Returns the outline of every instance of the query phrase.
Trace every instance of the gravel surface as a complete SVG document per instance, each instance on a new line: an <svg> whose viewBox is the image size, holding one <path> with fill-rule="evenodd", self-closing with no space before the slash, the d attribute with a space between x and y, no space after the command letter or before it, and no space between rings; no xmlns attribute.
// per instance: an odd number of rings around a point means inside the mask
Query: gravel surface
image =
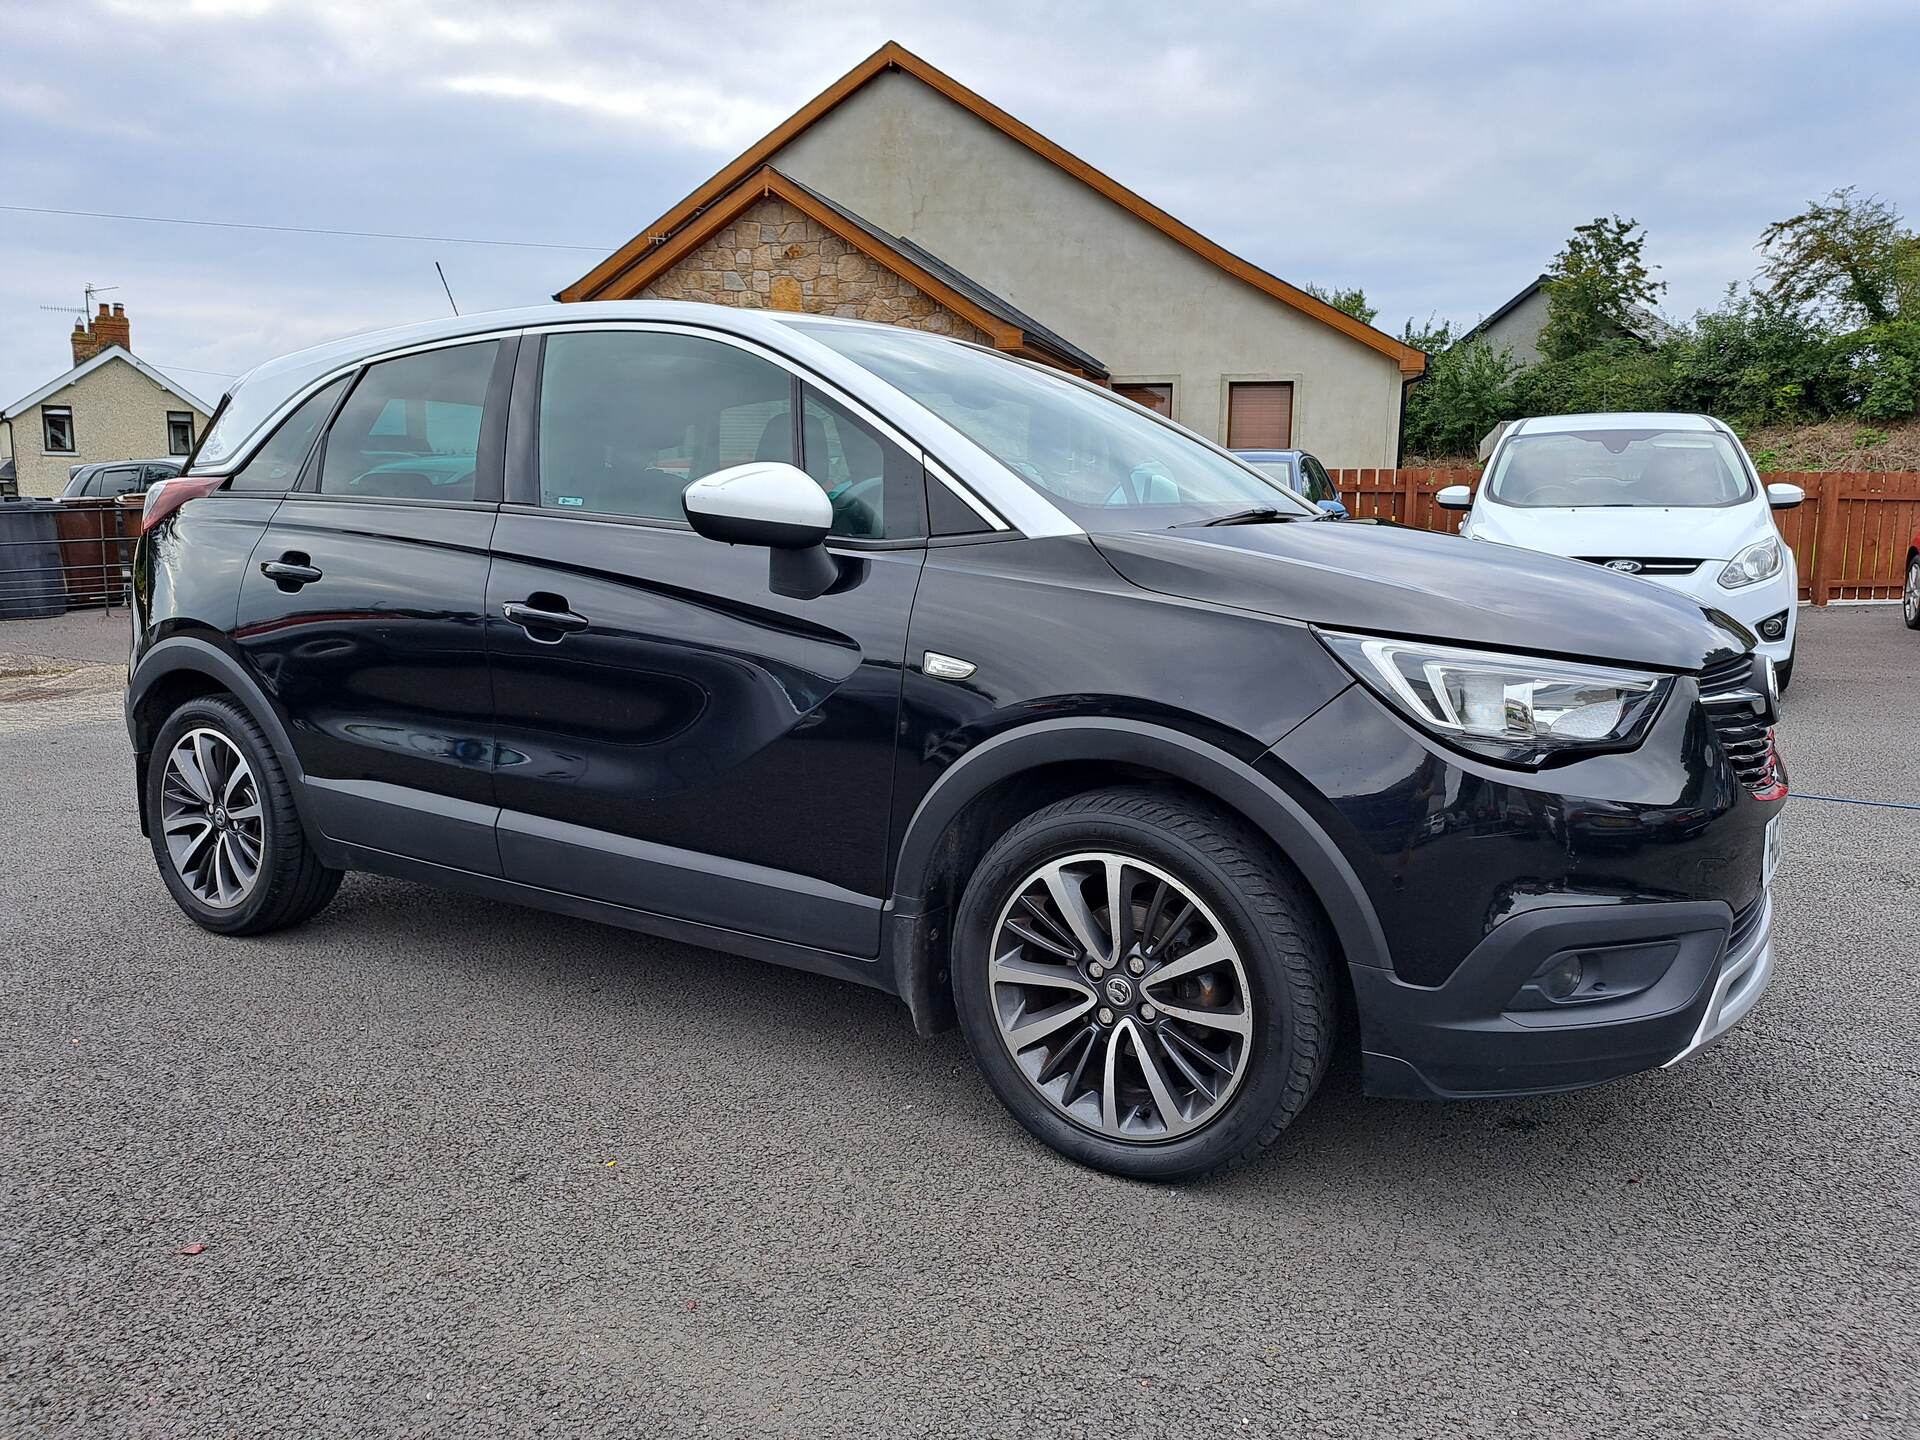
<svg viewBox="0 0 1920 1440"><path fill-rule="evenodd" d="M1751 1021L1687 1065L1569 1097L1460 1106L1368 1101L1341 1070L1263 1164L1211 1186L1154 1189L1075 1170L1029 1140L989 1097L956 1035L916 1041L901 1007L873 992L677 945L371 877L350 877L332 908L302 930L241 942L203 934L174 909L137 831L116 687L69 671L73 691L0 728L0 1388L0 1430L13 1435L405 1435L1913 1435L1920 1432L1920 1034L1912 960L1920 923L1920 810L1797 800L1780 877L1779 978ZM1800 669L1783 734L1797 789L1920 803L1920 638L1876 608L1803 613ZM118 662L111 651L82 620L37 631L37 655Z"/></svg>

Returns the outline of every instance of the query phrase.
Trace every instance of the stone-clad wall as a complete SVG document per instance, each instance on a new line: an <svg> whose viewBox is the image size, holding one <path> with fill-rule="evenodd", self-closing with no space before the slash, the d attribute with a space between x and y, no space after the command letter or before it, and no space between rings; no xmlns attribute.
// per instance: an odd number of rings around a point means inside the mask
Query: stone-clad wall
<svg viewBox="0 0 1920 1440"><path fill-rule="evenodd" d="M891 323L990 344L990 338L976 326L875 262L782 200L770 196L758 202L642 290L646 298L695 301L839 316Z"/></svg>

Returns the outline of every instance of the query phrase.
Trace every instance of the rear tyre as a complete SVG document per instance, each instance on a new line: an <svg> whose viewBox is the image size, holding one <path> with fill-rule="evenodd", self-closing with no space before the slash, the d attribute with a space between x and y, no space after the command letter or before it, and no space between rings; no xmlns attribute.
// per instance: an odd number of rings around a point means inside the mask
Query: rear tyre
<svg viewBox="0 0 1920 1440"><path fill-rule="evenodd" d="M1909 558L1903 590L1902 608L1904 621L1908 629L1920 630L1920 554Z"/></svg>
<svg viewBox="0 0 1920 1440"><path fill-rule="evenodd" d="M1232 816L1195 801L1149 788L1115 788L1069 798L1022 820L992 847L969 882L955 927L953 970L956 1006L966 1039L991 1088L1026 1129L1071 1160L1139 1180L1179 1180L1214 1174L1249 1162L1272 1143L1307 1103L1325 1073L1336 1023L1332 941L1313 901L1265 842Z"/></svg>
<svg viewBox="0 0 1920 1440"><path fill-rule="evenodd" d="M286 775L260 728L240 705L228 698L211 696L188 701L160 727L147 770L147 811L151 844L164 883L182 910L201 927L220 934L256 934L302 922L321 910L335 895L343 874L320 863L301 828Z"/></svg>

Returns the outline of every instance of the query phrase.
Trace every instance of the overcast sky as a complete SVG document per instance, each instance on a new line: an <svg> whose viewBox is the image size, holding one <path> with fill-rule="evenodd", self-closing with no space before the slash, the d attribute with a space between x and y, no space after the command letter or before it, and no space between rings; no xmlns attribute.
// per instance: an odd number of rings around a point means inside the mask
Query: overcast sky
<svg viewBox="0 0 1920 1440"><path fill-rule="evenodd" d="M1226 246L1289 281L1363 286L1388 330L1429 313L1471 324L1540 272L1575 224L1615 210L1647 224L1670 315L1683 318L1753 272L1758 230L1836 186L1854 183L1920 220L1920 6L1911 2L1698 4L1389 3L1219 6L978 0L968 4L640 3L306 0L0 0L0 204L586 246L575 250L361 240L0 212L0 405L37 387L69 365L65 319L38 306L77 304L88 282L128 305L136 352L212 403L229 373L328 336L445 314L436 258L464 311L542 301L884 41L894 39Z"/></svg>

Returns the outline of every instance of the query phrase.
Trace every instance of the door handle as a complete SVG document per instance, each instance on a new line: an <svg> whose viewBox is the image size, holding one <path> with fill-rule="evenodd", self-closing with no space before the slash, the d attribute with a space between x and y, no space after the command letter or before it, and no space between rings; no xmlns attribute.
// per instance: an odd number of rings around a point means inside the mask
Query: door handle
<svg viewBox="0 0 1920 1440"><path fill-rule="evenodd" d="M311 564L308 556L301 552L285 552L278 561L263 562L260 567L263 574L274 581L281 590L291 593L299 590L302 586L321 579L323 572Z"/></svg>
<svg viewBox="0 0 1920 1440"><path fill-rule="evenodd" d="M541 596L542 605L531 600L524 602L506 602L502 607L502 612L507 621L526 630L532 638L555 644L562 634L584 631L590 624L587 618L571 611L561 597ZM556 632L551 640L546 640L538 631Z"/></svg>

